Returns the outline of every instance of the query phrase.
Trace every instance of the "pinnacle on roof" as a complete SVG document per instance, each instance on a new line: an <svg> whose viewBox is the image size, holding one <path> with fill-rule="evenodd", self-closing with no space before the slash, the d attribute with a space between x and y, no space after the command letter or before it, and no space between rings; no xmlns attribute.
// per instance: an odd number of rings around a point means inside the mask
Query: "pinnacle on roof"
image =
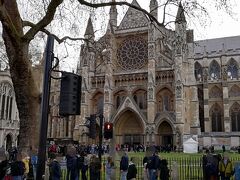
<svg viewBox="0 0 240 180"><path fill-rule="evenodd" d="M86 30L84 35L94 35L93 25L92 22L91 17L89 17L87 25Z"/></svg>
<svg viewBox="0 0 240 180"><path fill-rule="evenodd" d="M180 1L179 5L176 18L176 23L180 23L178 24L185 22L186 22L186 20L183 7Z"/></svg>

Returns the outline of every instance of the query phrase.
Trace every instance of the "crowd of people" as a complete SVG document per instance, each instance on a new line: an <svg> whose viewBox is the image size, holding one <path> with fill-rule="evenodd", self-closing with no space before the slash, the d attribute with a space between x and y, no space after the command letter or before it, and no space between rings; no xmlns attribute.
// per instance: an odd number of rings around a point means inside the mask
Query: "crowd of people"
<svg viewBox="0 0 240 180"><path fill-rule="evenodd" d="M203 156L203 178L206 180L230 180L231 178L234 174L235 173L234 166L229 157L227 153L225 153L225 148L224 146L222 147L223 151L223 155L219 154L215 154L213 148L209 149L206 149L205 153Z"/></svg>
<svg viewBox="0 0 240 180"><path fill-rule="evenodd" d="M112 180L116 179L116 168L119 168L121 180L134 180L141 176L145 180L154 180L158 179L163 180L169 180L171 173L171 177L178 176L177 174L174 175L174 163L169 170L167 159L161 159L158 153L159 152L159 148L155 146L153 147L135 146L135 150L140 149L144 149L146 155L145 156L142 163L143 171L138 172L139 168L136 167L134 157L128 157L128 154L130 147L125 145L120 146L122 151L118 150L120 155L123 151L119 164L114 164L115 160L108 154L110 146L104 145L102 152L107 158L106 162L102 163L97 155L99 151L98 145L81 146L77 145L68 146L63 156L60 154L64 152L59 151L59 146L52 142L48 149L48 159L47 163L49 171L49 180L60 180L62 175L61 168L66 168L66 180L74 180L78 179L87 180L90 176L90 180L100 180L100 174L105 171L104 179L108 180ZM12 180L34 179L36 178L37 156L36 152L32 151L29 155L23 152L18 152L17 148L14 147L8 150L8 159L5 155L5 150L0 150L0 180ZM203 175L203 180L230 180L233 176L237 177L233 164L230 160L228 154L224 145L222 147L222 154L214 154L214 147L206 149L202 159ZM61 164L64 159L65 165Z"/></svg>

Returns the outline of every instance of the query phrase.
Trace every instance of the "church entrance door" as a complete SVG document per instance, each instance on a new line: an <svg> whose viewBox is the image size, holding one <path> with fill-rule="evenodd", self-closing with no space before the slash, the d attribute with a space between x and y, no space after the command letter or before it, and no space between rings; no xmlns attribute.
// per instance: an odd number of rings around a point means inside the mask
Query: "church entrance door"
<svg viewBox="0 0 240 180"><path fill-rule="evenodd" d="M134 147L135 145L144 144L144 134L143 126L141 120L137 115L137 114L129 110L127 110L127 111L123 113L117 121L114 126L115 128L116 144L121 146L122 145L127 145L130 147Z"/></svg>
<svg viewBox="0 0 240 180"><path fill-rule="evenodd" d="M163 146L164 148L169 147L167 148L171 147L172 149L173 143L173 131L171 126L167 121L163 121L159 126L158 131L158 141L159 145Z"/></svg>

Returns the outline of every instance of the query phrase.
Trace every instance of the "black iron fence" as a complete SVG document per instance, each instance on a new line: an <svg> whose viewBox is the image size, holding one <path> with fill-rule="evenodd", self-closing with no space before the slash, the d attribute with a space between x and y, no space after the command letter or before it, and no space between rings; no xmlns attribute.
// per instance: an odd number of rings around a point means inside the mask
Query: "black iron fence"
<svg viewBox="0 0 240 180"><path fill-rule="evenodd" d="M203 174L202 157L198 156L196 157L192 156L194 157L169 157L165 158L168 162L168 166L170 170L170 174L171 178L169 179L173 180L173 176L178 176L178 180L203 180ZM135 165L136 163L137 171L137 180L142 180L144 176L144 174L143 159L142 157L135 157L134 160ZM115 163L115 167L114 171L115 177L116 180L120 179L120 172L119 168L120 160L116 160ZM106 162L106 157L103 157L102 164L101 175L101 179L104 180L106 176L105 175L105 167L104 163ZM66 164L62 163L61 162L62 174L62 179L65 180L66 178L67 173ZM235 164L236 162L240 162L240 155L239 157L235 157L231 158L232 162ZM87 176L89 179L89 171L87 171ZM79 180L81 180L81 172L80 175Z"/></svg>

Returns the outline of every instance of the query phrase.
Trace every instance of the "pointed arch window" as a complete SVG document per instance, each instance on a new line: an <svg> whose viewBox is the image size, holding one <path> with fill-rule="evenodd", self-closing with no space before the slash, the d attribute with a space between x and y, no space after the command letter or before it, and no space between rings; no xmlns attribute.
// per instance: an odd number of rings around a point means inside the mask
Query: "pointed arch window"
<svg viewBox="0 0 240 180"><path fill-rule="evenodd" d="M114 95L115 99L115 105L116 109L120 107L120 106L123 102L125 98L127 95L126 91L122 90L120 91L119 91Z"/></svg>
<svg viewBox="0 0 240 180"><path fill-rule="evenodd" d="M202 71L202 67L199 62L196 62L194 65L194 72L196 81L202 81L202 77L203 73Z"/></svg>
<svg viewBox="0 0 240 180"><path fill-rule="evenodd" d="M238 103L234 103L232 107L230 109L231 123L232 127L232 131L240 131L240 105Z"/></svg>
<svg viewBox="0 0 240 180"><path fill-rule="evenodd" d="M133 94L133 98L136 103L139 107L141 109L146 109L147 107L147 92L144 90L140 90L142 89L135 91Z"/></svg>
<svg viewBox="0 0 240 180"><path fill-rule="evenodd" d="M7 82L4 82L0 84L0 101L1 99L0 104L0 119L2 119L11 120L12 116L12 107L10 106L13 106L12 100L14 95L13 87Z"/></svg>
<svg viewBox="0 0 240 180"><path fill-rule="evenodd" d="M235 97L240 96L240 87L235 84L235 85L232 86L229 92L229 97Z"/></svg>
<svg viewBox="0 0 240 180"><path fill-rule="evenodd" d="M209 74L209 75L212 81L213 80L218 80L220 77L220 67L218 63L216 63L218 62L214 60L210 65Z"/></svg>
<svg viewBox="0 0 240 180"><path fill-rule="evenodd" d="M233 59L231 59L228 64L227 69L228 76L230 79L237 78L238 78L238 67L237 62Z"/></svg>
<svg viewBox="0 0 240 180"><path fill-rule="evenodd" d="M174 111L174 96L172 92L167 88L164 88L162 89L158 92L156 97L157 99L157 110L158 112L165 111Z"/></svg>
<svg viewBox="0 0 240 180"><path fill-rule="evenodd" d="M92 98L93 108L91 113L95 114L100 113L103 111L104 105L104 98L103 93L100 92L98 93Z"/></svg>
<svg viewBox="0 0 240 180"><path fill-rule="evenodd" d="M212 108L211 113L212 127L212 131L215 132L222 132L223 130L223 120L221 108L220 109L219 105L215 104Z"/></svg>

